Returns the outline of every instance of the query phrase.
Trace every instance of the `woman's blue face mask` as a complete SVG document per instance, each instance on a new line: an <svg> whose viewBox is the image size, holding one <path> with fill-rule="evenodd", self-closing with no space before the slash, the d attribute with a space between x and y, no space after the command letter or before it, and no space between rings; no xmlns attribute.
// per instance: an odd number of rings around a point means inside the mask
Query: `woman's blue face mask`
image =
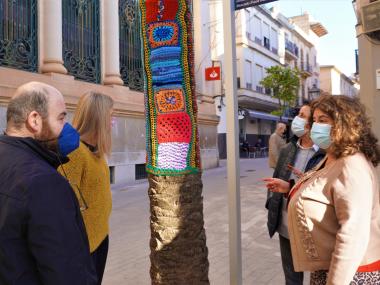
<svg viewBox="0 0 380 285"><path fill-rule="evenodd" d="M331 125L327 124L317 123L313 123L310 134L310 136L313 142L318 146L323 149L328 149L331 144Z"/></svg>

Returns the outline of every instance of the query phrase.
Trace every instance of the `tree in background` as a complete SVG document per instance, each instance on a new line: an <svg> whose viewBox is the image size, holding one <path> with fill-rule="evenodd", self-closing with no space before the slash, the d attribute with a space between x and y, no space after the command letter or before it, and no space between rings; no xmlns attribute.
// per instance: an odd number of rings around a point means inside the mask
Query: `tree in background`
<svg viewBox="0 0 380 285"><path fill-rule="evenodd" d="M300 75L298 70L287 67L277 66L273 66L266 69L268 75L260 82L264 87L272 90L271 96L278 100L279 108L271 113L281 117L286 109L290 107L295 105L297 101L297 96L300 84Z"/></svg>
<svg viewBox="0 0 380 285"><path fill-rule="evenodd" d="M150 222L151 233L150 246L151 252L150 256L151 264L150 272L152 284L209 284L208 273L209 266L203 215L203 202L199 142L197 120L197 108L195 94L191 0L140 0L145 86L147 166L151 217Z"/></svg>

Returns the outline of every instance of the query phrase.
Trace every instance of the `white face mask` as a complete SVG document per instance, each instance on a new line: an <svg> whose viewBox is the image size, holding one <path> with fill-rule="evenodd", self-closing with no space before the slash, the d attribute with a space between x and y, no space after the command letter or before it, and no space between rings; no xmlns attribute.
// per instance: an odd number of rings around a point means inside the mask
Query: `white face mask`
<svg viewBox="0 0 380 285"><path fill-rule="evenodd" d="M291 127L292 132L298 137L299 137L303 136L306 132L305 128L306 122L307 124L306 120L298 116L296 116L293 121Z"/></svg>
<svg viewBox="0 0 380 285"><path fill-rule="evenodd" d="M331 132L331 125L327 124L317 123L313 123L313 125L311 131L310 136L314 143L323 149L327 149L331 144L331 136L330 138Z"/></svg>

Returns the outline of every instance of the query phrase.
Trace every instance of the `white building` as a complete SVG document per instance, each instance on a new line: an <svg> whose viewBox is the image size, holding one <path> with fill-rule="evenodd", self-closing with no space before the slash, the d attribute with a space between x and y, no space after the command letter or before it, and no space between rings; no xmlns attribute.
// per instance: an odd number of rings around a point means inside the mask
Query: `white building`
<svg viewBox="0 0 380 285"><path fill-rule="evenodd" d="M289 18L290 23L292 23L294 28L293 33L296 39L295 43L298 47L299 51L299 56L297 62L297 66L301 73L302 81L301 79L300 98L300 105L303 100L310 100L314 99L310 93L311 88L320 88L320 83L319 79L320 71L317 57L317 53L319 42L319 38L327 34L327 31L321 23L317 22L306 12L302 15Z"/></svg>
<svg viewBox="0 0 380 285"><path fill-rule="evenodd" d="M337 95L345 95L353 97L359 95L359 90L360 86L355 80L348 77L335 66L331 65L320 66L320 72L321 88L324 94Z"/></svg>
<svg viewBox="0 0 380 285"><path fill-rule="evenodd" d="M271 91L261 86L260 82L266 75L266 68L277 65L298 67L302 74L299 105L304 99L308 99L309 91L313 86L319 87L319 68L317 62L317 38L327 32L321 24L312 22L307 14L289 19L282 15L275 9L269 10L262 6L257 6L237 11L235 15L236 25L237 82L238 89L237 93L240 111L245 115L239 120L240 140L247 139L250 145L254 145L260 137L262 144L267 145L270 134L272 133L279 118L269 113L278 108L277 100L271 97ZM194 13L201 16L196 18L194 24L195 34L201 34L202 38L195 38L196 63L195 67L198 97L198 101L215 99L216 112L220 119L218 127L218 145L220 158L226 158L226 119L225 104L223 88L225 79L223 71L224 61L223 14L222 0L201 0L194 2ZM221 66L222 74L222 80L216 81L204 81L205 68L213 66Z"/></svg>

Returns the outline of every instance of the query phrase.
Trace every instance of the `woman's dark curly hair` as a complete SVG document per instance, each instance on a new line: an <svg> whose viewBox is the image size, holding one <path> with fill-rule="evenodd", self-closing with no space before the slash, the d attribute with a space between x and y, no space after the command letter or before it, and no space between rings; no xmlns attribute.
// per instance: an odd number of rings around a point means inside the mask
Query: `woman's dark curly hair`
<svg viewBox="0 0 380 285"><path fill-rule="evenodd" d="M326 95L328 96L322 96L311 103L311 120L313 120L313 115L315 110L318 109L325 113L333 120L334 124L331 130L332 146L331 144L332 151L336 158L348 156L360 152L364 154L368 160L372 162L374 166L377 166L380 160L380 151L377 138L376 138L371 129L371 124L369 119L365 113L365 107L360 103L358 99L340 95L336 96Z"/></svg>

